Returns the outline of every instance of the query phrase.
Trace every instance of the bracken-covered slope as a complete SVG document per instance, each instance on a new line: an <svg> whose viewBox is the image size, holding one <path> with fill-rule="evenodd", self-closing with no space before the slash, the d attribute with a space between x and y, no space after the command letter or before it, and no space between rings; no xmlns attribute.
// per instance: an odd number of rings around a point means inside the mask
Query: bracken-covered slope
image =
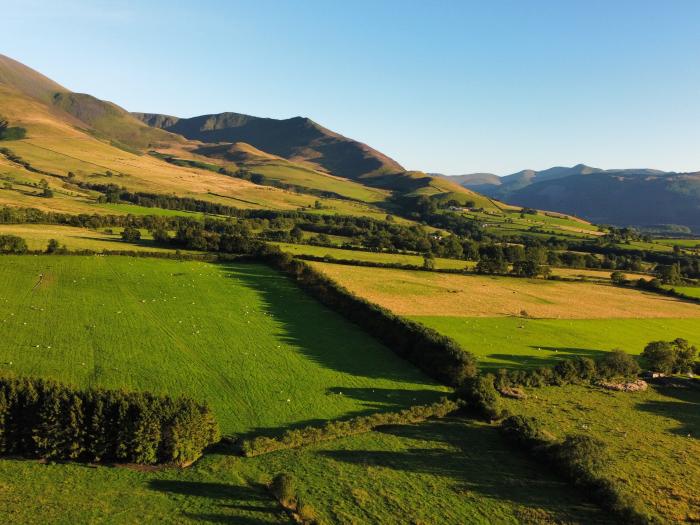
<svg viewBox="0 0 700 525"><path fill-rule="evenodd" d="M137 113L135 115L149 125L179 134L189 139L210 143L225 142L229 143L244 142L264 151L290 160L312 163L317 167L341 177L356 179L372 174L399 173L405 171L397 162L367 145L345 137L321 126L308 118L298 117L280 120L228 112L183 119L164 115Z"/></svg>

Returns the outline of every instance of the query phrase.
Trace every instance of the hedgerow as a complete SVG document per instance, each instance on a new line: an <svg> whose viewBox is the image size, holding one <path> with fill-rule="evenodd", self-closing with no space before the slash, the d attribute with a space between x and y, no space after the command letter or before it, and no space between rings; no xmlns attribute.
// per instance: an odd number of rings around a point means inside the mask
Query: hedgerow
<svg viewBox="0 0 700 525"><path fill-rule="evenodd" d="M398 412L381 412L345 420L330 421L322 426L312 426L287 431L279 437L271 437L261 436L244 440L240 443L241 453L245 456L251 457L279 450L294 448L357 434L368 432L379 426L392 425L402 425L420 422L432 417L442 417L458 409L460 404L444 397L441 401L430 405L415 406Z"/></svg>

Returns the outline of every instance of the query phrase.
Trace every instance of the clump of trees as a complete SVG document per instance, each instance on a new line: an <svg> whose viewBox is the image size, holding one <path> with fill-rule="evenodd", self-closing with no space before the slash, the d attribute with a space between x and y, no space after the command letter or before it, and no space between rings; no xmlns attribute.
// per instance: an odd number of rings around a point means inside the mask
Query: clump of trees
<svg viewBox="0 0 700 525"><path fill-rule="evenodd" d="M411 407L398 412L379 412L366 416L361 416L347 420L330 421L321 426L311 426L293 430L288 430L278 437L260 436L244 440L240 443L241 451L244 456L251 457L279 450L299 447L356 434L368 432L380 426L391 425L402 425L420 422L432 417L442 417L460 408L457 402L444 398L440 401L430 405Z"/></svg>
<svg viewBox="0 0 700 525"><path fill-rule="evenodd" d="M0 141L20 140L26 137L26 129L21 127L10 127L8 121L0 116Z"/></svg>
<svg viewBox="0 0 700 525"><path fill-rule="evenodd" d="M26 378L0 378L0 454L57 459L93 461L128 462L144 464L169 463L184 465L197 459L205 447L218 441L220 437L218 425L208 406L186 398L174 398L143 392L129 392L97 389L79 390L49 380Z"/></svg>
<svg viewBox="0 0 700 525"><path fill-rule="evenodd" d="M684 339L678 338L672 341L654 341L647 344L643 351L642 356L648 367L652 370L667 374L676 373L684 373L691 372L695 365L695 361L697 354L697 348Z"/></svg>
<svg viewBox="0 0 700 525"><path fill-rule="evenodd" d="M11 235L0 235L0 253L7 254L22 254L28 252L28 247L25 240L19 236Z"/></svg>
<svg viewBox="0 0 700 525"><path fill-rule="evenodd" d="M639 375L640 367L636 359L622 350L614 349L595 360L582 356L578 356L560 361L552 367L541 367L533 369L514 369L510 370L502 369L498 370L494 379L494 386L499 390L506 388L525 386L529 387L556 386L585 383L603 379L624 378L629 378Z"/></svg>

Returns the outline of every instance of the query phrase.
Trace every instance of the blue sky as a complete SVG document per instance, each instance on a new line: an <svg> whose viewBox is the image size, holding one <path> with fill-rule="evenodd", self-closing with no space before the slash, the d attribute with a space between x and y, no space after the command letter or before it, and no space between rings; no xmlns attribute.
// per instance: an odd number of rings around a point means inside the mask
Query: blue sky
<svg viewBox="0 0 700 525"><path fill-rule="evenodd" d="M135 111L159 112L181 116L228 111L280 118L304 115L340 133L372 145L410 168L454 174L484 171L505 174L522 169L584 163L605 168L644 167L682 171L700 171L700 0L456 1L224 1L87 1L3 0L0 51L38 70L74 91L89 93Z"/></svg>

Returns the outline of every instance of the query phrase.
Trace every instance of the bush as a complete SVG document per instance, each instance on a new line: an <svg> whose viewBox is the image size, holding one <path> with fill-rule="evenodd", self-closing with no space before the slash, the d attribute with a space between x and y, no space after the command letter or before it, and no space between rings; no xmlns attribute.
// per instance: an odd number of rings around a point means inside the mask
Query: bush
<svg viewBox="0 0 700 525"><path fill-rule="evenodd" d="M465 384L458 392L458 396L466 402L468 407L473 409L482 417L489 420L497 419L502 416L503 410L501 398L495 387L495 377L491 374L485 374L469 380Z"/></svg>
<svg viewBox="0 0 700 525"><path fill-rule="evenodd" d="M538 420L533 417L518 415L506 418L501 424L500 430L508 440L527 450L532 450L542 446L550 441L552 437L542 426Z"/></svg>
<svg viewBox="0 0 700 525"><path fill-rule="evenodd" d="M127 226L122 232L121 235L122 239L127 242L138 242L141 238L141 233L139 229L131 226Z"/></svg>
<svg viewBox="0 0 700 525"><path fill-rule="evenodd" d="M620 349L615 349L598 359L596 363L598 370L598 375L602 378L609 379L615 377L621 377L625 378L635 376L640 373L640 366L634 358Z"/></svg>
<svg viewBox="0 0 700 525"><path fill-rule="evenodd" d="M55 382L38 379L25 379L2 378L0 382L0 453L54 459L131 462L144 464L165 463L187 464L200 456L204 448L220 439L218 426L209 408L186 398L175 399L143 393L103 390L99 389L77 390Z"/></svg>
<svg viewBox="0 0 700 525"><path fill-rule="evenodd" d="M284 473L280 473L274 477L270 485L270 490L275 498L286 508L291 509L296 509L297 498L296 491L296 484L295 479L291 475Z"/></svg>

